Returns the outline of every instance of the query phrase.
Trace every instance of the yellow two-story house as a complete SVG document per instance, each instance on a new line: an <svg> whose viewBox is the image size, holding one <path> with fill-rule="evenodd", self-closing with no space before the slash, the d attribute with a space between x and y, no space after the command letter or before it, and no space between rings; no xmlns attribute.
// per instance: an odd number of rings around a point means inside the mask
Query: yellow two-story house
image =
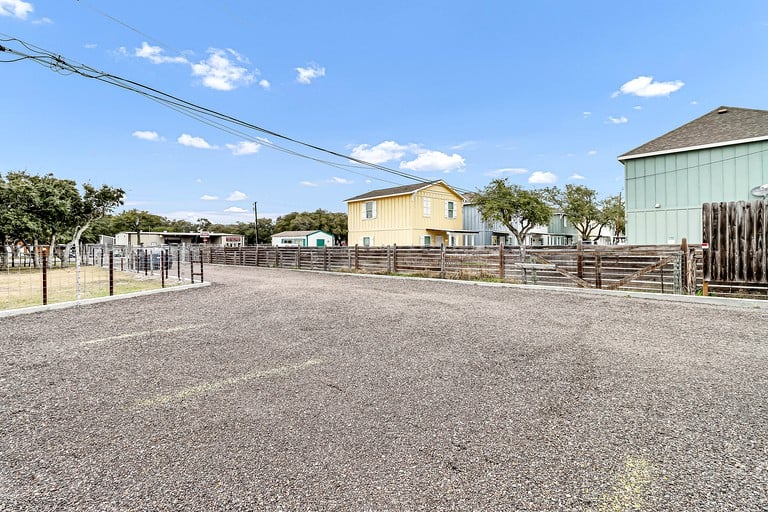
<svg viewBox="0 0 768 512"><path fill-rule="evenodd" d="M346 200L348 207L348 240L350 245L373 246L384 246L393 245L408 246L473 245L474 232L462 231L462 211L463 197L441 180L432 182L375 190Z"/></svg>

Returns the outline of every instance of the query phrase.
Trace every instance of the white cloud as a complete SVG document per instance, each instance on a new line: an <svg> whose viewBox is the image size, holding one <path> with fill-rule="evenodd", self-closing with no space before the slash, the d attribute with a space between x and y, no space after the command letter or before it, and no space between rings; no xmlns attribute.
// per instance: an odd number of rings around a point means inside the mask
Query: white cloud
<svg viewBox="0 0 768 512"><path fill-rule="evenodd" d="M593 149L594 150L589 150L587 153L588 156L593 156L598 154L598 151Z"/></svg>
<svg viewBox="0 0 768 512"><path fill-rule="evenodd" d="M206 194L202 196L201 195L200 200L208 201L212 201L217 200L220 198L218 196L210 195Z"/></svg>
<svg viewBox="0 0 768 512"><path fill-rule="evenodd" d="M226 201L240 201L246 199L247 199L247 195L245 193L236 190L231 193L226 199Z"/></svg>
<svg viewBox="0 0 768 512"><path fill-rule="evenodd" d="M327 70L323 67L321 67L316 64L312 63L307 67L299 67L295 68L298 74L297 79L296 77L297 82L304 84L310 84L314 79L325 76Z"/></svg>
<svg viewBox="0 0 768 512"><path fill-rule="evenodd" d="M258 84L259 86L266 90L270 89L271 85L272 84L268 81L269 80L263 79L258 82Z"/></svg>
<svg viewBox="0 0 768 512"><path fill-rule="evenodd" d="M200 137L194 137L188 134L183 134L177 138L177 142L182 145L202 149L217 149L217 147L211 145L204 139Z"/></svg>
<svg viewBox="0 0 768 512"><path fill-rule="evenodd" d="M137 57L144 58L155 64L174 63L188 63L187 59L182 56L172 57L162 55L164 51L160 46L152 46L145 42L142 42L141 48L135 49L134 55Z"/></svg>
<svg viewBox="0 0 768 512"><path fill-rule="evenodd" d="M11 16L20 19L25 20L29 14L34 11L34 6L30 3L19 0L0 0L0 16Z"/></svg>
<svg viewBox="0 0 768 512"><path fill-rule="evenodd" d="M375 164L380 164L388 161L401 159L409 149L409 147L401 145L393 141L385 141L372 147L367 144L360 145L353 148L350 156L354 158Z"/></svg>
<svg viewBox="0 0 768 512"><path fill-rule="evenodd" d="M260 149L261 145L257 143L248 141L241 141L236 144L227 144L225 145L227 149L231 150L232 154L237 156L248 155L257 153Z"/></svg>
<svg viewBox="0 0 768 512"><path fill-rule="evenodd" d="M584 118L588 118L591 117L592 113L593 112L587 111L585 111L582 113Z"/></svg>
<svg viewBox="0 0 768 512"><path fill-rule="evenodd" d="M689 103L692 105L698 105L698 102L695 100L694 100Z"/></svg>
<svg viewBox="0 0 768 512"><path fill-rule="evenodd" d="M354 181L345 178L337 177L333 176L329 181L329 182L337 184L352 184L353 182Z"/></svg>
<svg viewBox="0 0 768 512"><path fill-rule="evenodd" d="M89 49L94 49L98 47L99 46L95 43L86 43L84 46L84 48Z"/></svg>
<svg viewBox="0 0 768 512"><path fill-rule="evenodd" d="M318 187L319 185L318 183L307 181L302 181L299 183L301 186L308 187Z"/></svg>
<svg viewBox="0 0 768 512"><path fill-rule="evenodd" d="M470 140L471 141L466 141L459 144L451 147L450 149L456 151L458 151L466 149L473 149L477 147L479 142Z"/></svg>
<svg viewBox="0 0 768 512"><path fill-rule="evenodd" d="M585 178L585 177L577 173L574 173L567 179L572 180L584 180Z"/></svg>
<svg viewBox="0 0 768 512"><path fill-rule="evenodd" d="M643 109L643 107L639 105L638 105L631 107L635 110L639 110L638 111Z"/></svg>
<svg viewBox="0 0 768 512"><path fill-rule="evenodd" d="M34 25L52 25L54 22L50 18L44 17L37 20L32 21L33 26Z"/></svg>
<svg viewBox="0 0 768 512"><path fill-rule="evenodd" d="M649 97L668 96L672 93L675 92L684 86L684 82L679 80L664 82L653 81L653 77L649 76L639 76L621 85L620 90L613 92L612 97L614 98L622 94L639 96L640 97Z"/></svg>
<svg viewBox="0 0 768 512"><path fill-rule="evenodd" d="M465 166L465 161L463 157L455 153L451 155L438 151L428 150L422 150L414 160L401 162L398 168L414 171L435 171L450 172L453 170L462 170Z"/></svg>
<svg viewBox="0 0 768 512"><path fill-rule="evenodd" d="M541 171L534 171L528 179L528 183L533 184L551 184L557 182L557 177L554 173Z"/></svg>
<svg viewBox="0 0 768 512"><path fill-rule="evenodd" d="M507 175L518 175L525 174L529 172L529 170L524 168L502 168L487 172L485 175L491 177L499 177Z"/></svg>
<svg viewBox="0 0 768 512"><path fill-rule="evenodd" d="M607 121L611 124L624 124L628 123L628 119L624 116L617 117L609 116Z"/></svg>
<svg viewBox="0 0 768 512"><path fill-rule="evenodd" d="M210 48L208 51L209 55L208 59L192 65L193 75L201 77L203 85L216 90L229 91L241 86L250 85L255 79L255 74L258 70L251 72L245 67L238 65L238 63L248 63L247 59L232 49L221 50L223 49Z"/></svg>
<svg viewBox="0 0 768 512"><path fill-rule="evenodd" d="M242 208L233 206L228 208L227 208L223 211L230 213L245 213L249 211Z"/></svg>
<svg viewBox="0 0 768 512"><path fill-rule="evenodd" d="M159 141L160 137L158 133L154 131L134 131L131 135L135 137L142 140L153 141Z"/></svg>

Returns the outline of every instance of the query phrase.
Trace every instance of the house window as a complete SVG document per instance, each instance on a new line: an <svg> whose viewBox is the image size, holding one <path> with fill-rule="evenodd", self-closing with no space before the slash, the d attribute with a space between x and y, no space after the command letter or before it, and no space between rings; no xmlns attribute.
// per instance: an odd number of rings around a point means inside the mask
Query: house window
<svg viewBox="0 0 768 512"><path fill-rule="evenodd" d="M372 246L373 238L368 236L366 236L362 238L362 245L366 247L368 247Z"/></svg>
<svg viewBox="0 0 768 512"><path fill-rule="evenodd" d="M431 236L429 235L422 235L421 238L421 245L424 246L430 246L431 244Z"/></svg>
<svg viewBox="0 0 768 512"><path fill-rule="evenodd" d="M451 246L456 246L458 245L457 240L458 240L456 236L452 234L451 233L448 237L448 245Z"/></svg>
<svg viewBox="0 0 768 512"><path fill-rule="evenodd" d="M376 201L369 201L364 203L363 208L363 219L372 219L376 218Z"/></svg>
<svg viewBox="0 0 768 512"><path fill-rule="evenodd" d="M424 198L423 199L423 216L426 217L430 217L431 215L431 198L426 197Z"/></svg>
<svg viewBox="0 0 768 512"><path fill-rule="evenodd" d="M456 206L456 202L454 201L446 201L445 206L445 217L450 219L454 219L457 218Z"/></svg>

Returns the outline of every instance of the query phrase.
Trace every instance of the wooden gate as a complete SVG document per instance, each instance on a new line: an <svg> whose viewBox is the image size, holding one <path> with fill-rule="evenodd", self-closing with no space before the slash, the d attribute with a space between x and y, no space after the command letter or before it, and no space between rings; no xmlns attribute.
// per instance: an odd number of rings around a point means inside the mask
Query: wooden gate
<svg viewBox="0 0 768 512"><path fill-rule="evenodd" d="M739 201L732 202L705 203L702 208L703 234L702 239L704 280L724 283L745 284L755 284L766 283L768 276L766 265L766 242L768 238L766 216L768 212L764 201Z"/></svg>

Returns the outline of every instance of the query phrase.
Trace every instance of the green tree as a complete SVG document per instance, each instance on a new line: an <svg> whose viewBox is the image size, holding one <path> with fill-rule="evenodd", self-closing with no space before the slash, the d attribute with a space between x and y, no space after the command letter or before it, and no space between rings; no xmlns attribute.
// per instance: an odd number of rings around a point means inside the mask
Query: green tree
<svg viewBox="0 0 768 512"><path fill-rule="evenodd" d="M612 227L615 232L623 232L625 224L624 217L624 205L621 195L609 197L600 201L596 191L586 186L568 184L563 191L556 187L547 190L553 203L558 206L572 224L579 234L582 240L590 240L595 236L599 236L603 227L607 225Z"/></svg>
<svg viewBox="0 0 768 512"><path fill-rule="evenodd" d="M620 192L619 195L611 196L602 201L601 207L604 223L612 229L614 237L621 237L625 235L626 231L626 220L625 203Z"/></svg>
<svg viewBox="0 0 768 512"><path fill-rule="evenodd" d="M348 232L347 213L335 213L329 212L323 209L319 209L312 212L292 212L277 218L274 227L274 233L286 231L304 231L321 230L334 235L337 243L346 240ZM262 239L261 228L259 235L260 242Z"/></svg>
<svg viewBox="0 0 768 512"><path fill-rule="evenodd" d="M501 222L515 237L519 246L524 248L526 236L536 225L547 225L552 214L552 207L546 202L544 192L540 190L527 190L517 185L509 183L507 179L495 179L483 189L474 194L472 199L484 221L489 222Z"/></svg>

